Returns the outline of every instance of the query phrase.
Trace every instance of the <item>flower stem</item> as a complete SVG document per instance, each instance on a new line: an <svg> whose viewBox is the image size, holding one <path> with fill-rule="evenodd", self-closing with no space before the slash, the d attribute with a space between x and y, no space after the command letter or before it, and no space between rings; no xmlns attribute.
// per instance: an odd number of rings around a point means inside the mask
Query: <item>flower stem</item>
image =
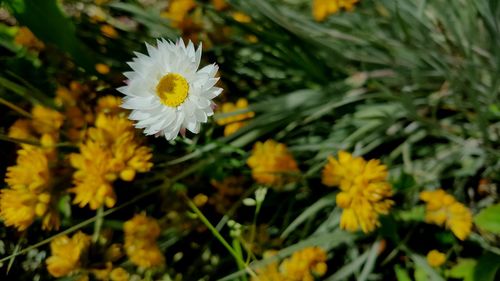
<svg viewBox="0 0 500 281"><path fill-rule="evenodd" d="M203 214L199 208L193 203L191 199L186 196L186 201L188 205L192 210L205 225L212 233L215 237L229 252L235 259L239 267L244 268L250 275L255 276L256 274L247 266L243 260L222 236L217 230Z"/></svg>
<svg viewBox="0 0 500 281"><path fill-rule="evenodd" d="M17 112L18 113L23 116L31 119L32 117L32 115L23 109L12 103L2 98L0 98L0 104L2 104Z"/></svg>
<svg viewBox="0 0 500 281"><path fill-rule="evenodd" d="M92 239L93 243L95 243L98 241L99 237L103 222L103 206L102 206L98 208L96 214L96 220L94 224L94 231Z"/></svg>
<svg viewBox="0 0 500 281"><path fill-rule="evenodd" d="M39 142L30 140L24 139L13 138L6 135L0 133L0 140L5 141L6 141L18 144L27 144L35 146L41 146L41 144Z"/></svg>

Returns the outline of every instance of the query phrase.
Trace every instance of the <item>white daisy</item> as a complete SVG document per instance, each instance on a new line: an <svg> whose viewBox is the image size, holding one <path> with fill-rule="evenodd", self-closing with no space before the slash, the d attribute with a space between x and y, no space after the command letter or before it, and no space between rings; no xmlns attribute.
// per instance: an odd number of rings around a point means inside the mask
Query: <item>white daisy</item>
<svg viewBox="0 0 500 281"><path fill-rule="evenodd" d="M127 85L117 89L125 95L121 107L132 110L129 119L137 121L134 127L144 129L145 135L164 135L167 140L172 140L178 136L179 132L183 133L186 129L197 134L200 130L201 123L206 123L209 116L213 116L213 109L215 104L211 101L223 91L220 87L214 87L219 78L215 76L219 67L215 64L208 65L198 70L201 58L202 50L201 44L196 50L191 40L186 46L181 38L175 43L163 39L157 41L156 48L146 43L149 56L135 52L136 57L129 64L133 71L123 73L128 79Z"/></svg>

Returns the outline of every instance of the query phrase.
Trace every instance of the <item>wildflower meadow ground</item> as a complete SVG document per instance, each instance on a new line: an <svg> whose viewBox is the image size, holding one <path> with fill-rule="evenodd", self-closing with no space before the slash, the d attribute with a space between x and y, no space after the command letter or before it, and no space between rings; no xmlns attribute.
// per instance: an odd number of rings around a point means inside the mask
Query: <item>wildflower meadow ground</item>
<svg viewBox="0 0 500 281"><path fill-rule="evenodd" d="M0 184L0 280L123 281L212 281L331 281L354 280L441 281L445 280L500 281L500 0L487 0L0 0L0 174L4 180Z"/></svg>

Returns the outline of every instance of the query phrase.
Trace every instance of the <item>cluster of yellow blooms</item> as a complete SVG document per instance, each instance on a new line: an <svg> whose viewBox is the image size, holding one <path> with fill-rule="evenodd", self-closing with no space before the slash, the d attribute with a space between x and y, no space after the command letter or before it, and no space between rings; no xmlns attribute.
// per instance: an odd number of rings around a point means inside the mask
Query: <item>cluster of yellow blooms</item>
<svg viewBox="0 0 500 281"><path fill-rule="evenodd" d="M18 44L23 46L31 50L39 51L44 49L45 47L44 43L37 38L36 37L32 32L31 30L26 27L22 26L24 27L20 27L15 37L14 41Z"/></svg>
<svg viewBox="0 0 500 281"><path fill-rule="evenodd" d="M6 225L15 227L21 231L29 227L37 217L42 219L42 230L59 229L59 217L54 207L55 201L51 194L53 183L51 168L57 161L55 145L59 137L59 130L64 120L64 116L57 111L36 104L31 111L32 119L21 119L16 121L9 130L9 137L26 141L39 141L41 146L22 144L17 153L18 155L16 165L8 168L5 181L9 187L0 191L0 216Z"/></svg>
<svg viewBox="0 0 500 281"><path fill-rule="evenodd" d="M435 224L440 226L444 226L452 231L457 238L464 240L470 233L472 226L472 215L470 210L452 196L441 189L433 191L424 191L420 193L420 199L428 204L426 206L425 222Z"/></svg>
<svg viewBox="0 0 500 281"><path fill-rule="evenodd" d="M212 195L208 200L209 203L215 207L216 211L222 214L227 213L231 207L232 203L235 202L244 191L242 187L242 183L244 179L241 177L232 176L225 178L221 181L211 180L211 185L215 188L217 192Z"/></svg>
<svg viewBox="0 0 500 281"><path fill-rule="evenodd" d="M61 190L54 192L54 180L52 174L66 171L57 160L66 158L57 156L56 146L61 134L79 146L80 153L72 153L69 158L71 164L76 170L73 175L74 187L66 191L76 194L73 202L81 207L88 205L92 209L96 209L103 205L113 207L116 201L112 183L119 178L125 181L132 181L136 174L149 171L152 166L151 160L152 156L149 147L141 146L134 130L133 125L119 107L122 99L112 96L105 96L98 99L95 109L84 108L84 103L77 103L78 98L87 90L80 84L72 81L70 88L60 87L56 93L55 104L63 108L64 113L39 105L33 105L31 112L31 119L19 119L10 127L8 136L21 142L39 142L40 146L23 144L18 152L17 165L8 168L6 179L9 188L0 190L0 216L7 226L13 226L22 231L31 225L37 217L42 219L42 228L46 230L57 229L59 225L59 218L55 207ZM64 124L64 132L60 132ZM90 123L93 127L87 128Z"/></svg>
<svg viewBox="0 0 500 281"><path fill-rule="evenodd" d="M129 273L124 269L120 267L113 268L112 261L115 261L121 257L121 252L120 248L117 244L113 244L104 252L104 259L106 263L104 268L96 268L88 267L88 262L90 250L92 244L90 236L79 231L70 238L66 235L60 236L51 241L50 247L52 255L46 260L47 266L47 270L52 276L57 278L69 276L78 277L73 280L88 281L89 279L88 273L93 273L95 280L110 281L129 281Z"/></svg>
<svg viewBox="0 0 500 281"><path fill-rule="evenodd" d="M125 222L124 226L125 244L125 250L131 262L142 268L146 268L155 267L163 265L165 259L158 246L156 240L160 234L160 227L158 223L155 219L147 217L145 214L137 214L131 219Z"/></svg>
<svg viewBox="0 0 500 281"><path fill-rule="evenodd" d="M24 145L18 152L17 165L8 168L5 181L10 188L2 189L0 195L0 215L6 226L14 226L20 231L24 230L30 226L34 221L36 217L42 218L42 229L50 230L59 228L59 218L57 213L51 206L55 203L51 199L52 179L49 164L49 160L43 149L29 145Z"/></svg>
<svg viewBox="0 0 500 281"><path fill-rule="evenodd" d="M326 252L322 249L318 247L308 247L292 254L292 256L282 261L281 264L274 262L261 269L257 269L257 276L252 278L252 281L314 281L316 277L320 277L326 274L327 270L327 266L326 262L327 258ZM266 252L264 255L265 258L275 255L275 252Z"/></svg>
<svg viewBox="0 0 500 281"><path fill-rule="evenodd" d="M255 113L251 111L239 114L223 118L217 120L217 125L225 126L224 131L224 136L228 136L234 133L246 125L246 120L251 118L255 116ZM240 98L235 104L231 102L224 103L221 108L221 113L228 113L240 110L244 110L248 108L248 102L245 98Z"/></svg>
<svg viewBox="0 0 500 281"><path fill-rule="evenodd" d="M169 20L171 26L181 31L183 38L188 39L196 43L197 42L203 41L204 46L210 46L214 43L211 41L224 41L226 36L231 33L231 28L228 26L219 26L217 22L213 21L205 16L205 9L199 7L196 0L169 0L165 10L161 12L161 16ZM234 10L229 13L235 21L242 23L247 23L251 22L251 18L243 12ZM219 12L230 9L230 6L226 0L211 0L211 2L213 9ZM248 35L247 38L250 42L256 42L257 38L253 35Z"/></svg>
<svg viewBox="0 0 500 281"><path fill-rule="evenodd" d="M256 182L269 185L276 187L279 187L289 182L293 181L295 174L299 173L298 165L294 159L292 154L290 154L285 144L279 143L273 140L267 140L265 143L257 142L254 146L251 154L247 161L248 166L252 169L252 176Z"/></svg>
<svg viewBox="0 0 500 281"><path fill-rule="evenodd" d="M57 237L53 240L51 242L50 246L52 255L47 260L47 269L50 274L55 277L63 277L74 273L81 268L81 260L86 254L91 244L91 237L81 232L78 232L70 238L66 235Z"/></svg>
<svg viewBox="0 0 500 281"><path fill-rule="evenodd" d="M190 11L196 7L196 3L195 0L174 0L169 2L169 4L166 10L162 13L161 16L170 20L172 26L177 28L181 28L184 23L185 25L186 16Z"/></svg>
<svg viewBox="0 0 500 281"><path fill-rule="evenodd" d="M345 9L347 11L353 11L355 4L360 0L313 0L313 16L315 20L319 21L323 21L327 17L332 14L338 13L341 9Z"/></svg>
<svg viewBox="0 0 500 281"><path fill-rule="evenodd" d="M338 160L330 156L322 172L322 183L328 186L338 186L341 191L337 194L336 201L338 206L344 209L341 218L340 224L341 228L351 231L356 231L360 229L366 233L371 232L380 224L378 218L380 214L387 214L393 203L391 197L393 193L391 185L386 181L388 174L387 169L385 165L381 164L379 160L371 160L367 161L360 157L355 157L349 153L344 151L339 151L338 156Z"/></svg>
<svg viewBox="0 0 500 281"><path fill-rule="evenodd" d="M96 209L104 205L108 207L113 207L116 202L116 197L112 185L115 180L119 178L125 181L132 181L137 172L148 172L152 166L151 159L152 155L148 147L140 145L136 137L132 123L127 119L119 115L109 115L101 112L97 117L95 123L95 127L88 128L86 141L80 145L80 153L74 153L70 155L70 161L72 166L78 170L73 174L75 188L70 189L70 192L77 194L73 202L81 207L88 205L92 209Z"/></svg>
<svg viewBox="0 0 500 281"><path fill-rule="evenodd" d="M442 265L446 260L446 255L436 250L431 250L427 255L426 259L427 259L428 264L433 267L438 267Z"/></svg>

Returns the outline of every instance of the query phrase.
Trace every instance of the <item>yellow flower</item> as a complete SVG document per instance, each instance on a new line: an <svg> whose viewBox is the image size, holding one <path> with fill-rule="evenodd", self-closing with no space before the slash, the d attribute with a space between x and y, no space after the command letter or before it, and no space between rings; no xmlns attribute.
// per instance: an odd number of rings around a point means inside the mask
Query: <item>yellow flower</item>
<svg viewBox="0 0 500 281"><path fill-rule="evenodd" d="M97 63L95 66L96 71L101 74L104 75L108 74L110 71L110 67L108 65L101 63Z"/></svg>
<svg viewBox="0 0 500 281"><path fill-rule="evenodd" d="M444 226L452 231L457 238L464 240L470 234L472 226L472 215L470 210L458 201L456 201L454 197L441 189L433 191L424 191L420 193L420 199L428 204L426 206L425 222L435 224L440 226Z"/></svg>
<svg viewBox="0 0 500 281"><path fill-rule="evenodd" d="M87 235L81 232L78 232L70 238L66 235L57 237L53 240L50 245L52 255L47 260L47 270L52 276L57 278L66 276L79 270L82 263L80 261L87 251L91 242L90 236Z"/></svg>
<svg viewBox="0 0 500 281"><path fill-rule="evenodd" d="M2 189L0 192L0 215L3 221L6 226L14 226L20 231L22 231L29 227L33 222L36 216L36 208L38 201L36 194L26 189Z"/></svg>
<svg viewBox="0 0 500 281"><path fill-rule="evenodd" d="M106 24L104 25L102 25L100 29L101 32L104 36L115 39L116 38L118 38L118 33L114 27L110 25Z"/></svg>
<svg viewBox="0 0 500 281"><path fill-rule="evenodd" d="M228 6L226 0L212 0L212 4L217 11L221 11L227 8Z"/></svg>
<svg viewBox="0 0 500 281"><path fill-rule="evenodd" d="M348 11L353 11L355 4L360 0L313 0L313 16L316 21L322 21L328 17L329 15L337 13L342 8Z"/></svg>
<svg viewBox="0 0 500 281"><path fill-rule="evenodd" d="M116 116L110 116L103 114L99 114L96 120L96 128L89 128L89 137L102 146L110 149L112 154L111 163L111 170L118 175L122 180L129 181L134 179L136 172L146 172L150 170L153 164L150 161L152 157L150 149L145 146L140 146L135 137L134 129L132 124L128 119Z"/></svg>
<svg viewBox="0 0 500 281"><path fill-rule="evenodd" d="M51 197L50 193L51 187L51 176L48 157L44 149L29 145L23 145L18 154L16 165L8 168L5 180L9 187L0 191L0 216L4 221L5 225L15 227L20 231L24 230L32 224L36 217L43 218L42 223L42 229L46 230L57 229L59 226L59 219L58 214L51 209Z"/></svg>
<svg viewBox="0 0 500 281"><path fill-rule="evenodd" d="M290 258L284 260L281 265L281 270L283 274L287 279L285 280L296 281L313 281L315 280L314 276L322 277L327 271L326 256L326 252L318 247L308 247L303 249L292 254Z"/></svg>
<svg viewBox="0 0 500 281"><path fill-rule="evenodd" d="M76 104L76 100L72 92L70 92L68 88L62 86L58 86L56 90L56 94L55 101L58 106L71 106Z"/></svg>
<svg viewBox="0 0 500 281"><path fill-rule="evenodd" d="M237 201L239 197L244 191L243 186L245 180L241 177L237 177L233 176L225 178L221 181L217 181L212 179L210 182L212 186L216 189L216 193L213 194L209 199L209 203L215 207L216 211L222 214L226 214L232 204Z"/></svg>
<svg viewBox="0 0 500 281"><path fill-rule="evenodd" d="M124 223L124 228L125 236L129 236L135 239L144 240L155 241L160 234L160 227L157 221L153 218L148 217L143 213L137 214L131 219Z"/></svg>
<svg viewBox="0 0 500 281"><path fill-rule="evenodd" d="M277 262L273 262L263 267L265 268L260 268L256 270L257 276L251 278L251 281L289 281L280 273L279 269L279 265Z"/></svg>
<svg viewBox="0 0 500 281"><path fill-rule="evenodd" d="M82 110L77 106L69 106L65 108L65 114L68 121L68 125L67 134L71 140L76 142L82 139L84 135L85 131L81 130L86 126L87 122L84 114Z"/></svg>
<svg viewBox="0 0 500 281"><path fill-rule="evenodd" d="M73 176L74 187L68 191L76 194L73 203L83 207L87 205L94 210L104 205L108 207L113 207L116 202L116 197L111 183L116 179L116 175L111 170L111 163L112 156L110 152L104 149L97 143L89 140L87 143L80 145L80 154L72 153L70 156L70 162L73 167L77 169Z"/></svg>
<svg viewBox="0 0 500 281"><path fill-rule="evenodd" d="M110 277L110 275L113 269L113 266L111 262L106 262L104 265L97 268L91 268L90 271L94 276L96 280L104 280L108 281Z"/></svg>
<svg viewBox="0 0 500 281"><path fill-rule="evenodd" d="M446 260L446 255L436 250L431 250L427 255L427 261L430 266L434 267L438 267L442 265Z"/></svg>
<svg viewBox="0 0 500 281"><path fill-rule="evenodd" d="M208 201L208 196L204 195L206 194L197 194L193 199L194 204L198 207L201 207L205 205Z"/></svg>
<svg viewBox="0 0 500 281"><path fill-rule="evenodd" d="M221 125L226 125L224 132L224 135L227 136L232 134L244 126L246 122L242 122L248 119L254 117L255 113L250 111L248 112L239 114L223 118L217 120L217 124L223 126ZM248 109L248 102L245 98L240 98L235 104L230 102L222 104L221 111L223 113L228 113L240 110Z"/></svg>
<svg viewBox="0 0 500 281"><path fill-rule="evenodd" d="M153 164L151 162L152 155L150 149L145 146L141 146L136 139L134 129L132 123L125 118L113 115L108 115L104 113L100 113L97 118L95 123L95 127L88 129L88 140L84 143L80 144L80 153L70 155L71 165L78 170L73 175L75 187L69 191L77 194L73 202L81 207L88 205L92 209L96 209L103 205L109 207L113 207L116 202L116 197L113 189L112 184L118 177L125 181L133 181L137 172L146 172L150 170ZM104 99L101 105L108 104Z"/></svg>
<svg viewBox="0 0 500 281"><path fill-rule="evenodd" d="M144 146L140 146L134 139L133 133L129 132L118 138L112 148L113 156L111 163L113 171L118 174L121 179L125 181L132 181L134 178L137 171L143 173L149 171L153 164L150 161L152 157L150 149Z"/></svg>
<svg viewBox="0 0 500 281"><path fill-rule="evenodd" d="M118 138L124 134L129 133L134 133L134 129L131 121L125 118L114 115L109 115L102 113L97 116L95 123L95 127L89 129L88 132L89 138L93 140L103 146L107 147L111 147ZM98 107L99 111L103 107ZM100 104L102 105L105 101Z"/></svg>
<svg viewBox="0 0 500 281"><path fill-rule="evenodd" d="M32 133L31 126L31 121L26 119L19 119L13 123L9 129L8 134L9 137L14 138L26 140L31 139L34 137Z"/></svg>
<svg viewBox="0 0 500 281"><path fill-rule="evenodd" d="M293 177L287 174L299 172L298 166L293 157L288 151L286 145L278 143L273 140L268 140L264 143L258 142L255 144L250 157L248 158L247 163L252 168L252 175L256 182L263 184L268 184L274 186L280 186L291 181Z"/></svg>
<svg viewBox="0 0 500 281"><path fill-rule="evenodd" d="M106 96L100 97L97 101L96 113L101 113L118 115L119 113L123 112L123 110L120 106L122 103L122 98L110 95Z"/></svg>
<svg viewBox="0 0 500 281"><path fill-rule="evenodd" d="M160 234L160 228L158 223L155 219L147 217L145 214L137 214L130 220L125 222L124 227L125 245L125 250L132 263L143 268L148 268L162 265L164 262L164 257L157 245L156 240Z"/></svg>
<svg viewBox="0 0 500 281"><path fill-rule="evenodd" d="M320 277L326 275L327 267L326 261L327 257L325 251L318 247L307 247L292 254L292 256L284 260L280 264L277 262L273 262L261 269L257 269L257 277L252 277L251 281L314 281L316 277ZM268 251L264 253L264 258L268 258L275 255L275 251Z"/></svg>
<svg viewBox="0 0 500 281"><path fill-rule="evenodd" d="M340 224L341 228L351 231L356 231L360 229L366 233L373 231L379 224L378 218L380 214L387 214L394 202L390 199L393 193L391 185L386 180L388 174L386 166L381 164L379 160L371 160L367 161L360 157L354 157L350 154L341 150L338 155L338 160L330 156L328 162L325 166L322 173L322 183L328 186L338 186L341 191L337 194L336 201L339 207L344 208L341 218Z"/></svg>
<svg viewBox="0 0 500 281"><path fill-rule="evenodd" d="M48 160L43 150L37 147L28 145L23 145L21 149L18 151L18 155L16 165L8 168L5 181L12 189L26 189L32 191L42 191L47 189L51 178Z"/></svg>
<svg viewBox="0 0 500 281"><path fill-rule="evenodd" d="M242 12L236 11L232 13L232 16L234 20L240 23L250 23L252 20L252 18L246 14Z"/></svg>
<svg viewBox="0 0 500 281"><path fill-rule="evenodd" d="M128 281L129 279L129 274L126 270L121 267L117 267L112 270L110 274L110 280L113 281Z"/></svg>
<svg viewBox="0 0 500 281"><path fill-rule="evenodd" d="M31 31L31 30L26 27L20 27L15 37L14 41L18 44L27 47L28 49L37 50L43 50L45 46L44 43L37 38L35 36Z"/></svg>
<svg viewBox="0 0 500 281"><path fill-rule="evenodd" d="M32 118L33 116L32 125L33 129L40 134L49 133L56 133L62 125L64 121L64 115L59 112L49 108L39 105L35 105L32 109Z"/></svg>
<svg viewBox="0 0 500 281"><path fill-rule="evenodd" d="M162 13L162 16L170 20L173 27L179 28L182 24L186 17L189 12L196 7L196 2L193 0L170 0L167 10Z"/></svg>

